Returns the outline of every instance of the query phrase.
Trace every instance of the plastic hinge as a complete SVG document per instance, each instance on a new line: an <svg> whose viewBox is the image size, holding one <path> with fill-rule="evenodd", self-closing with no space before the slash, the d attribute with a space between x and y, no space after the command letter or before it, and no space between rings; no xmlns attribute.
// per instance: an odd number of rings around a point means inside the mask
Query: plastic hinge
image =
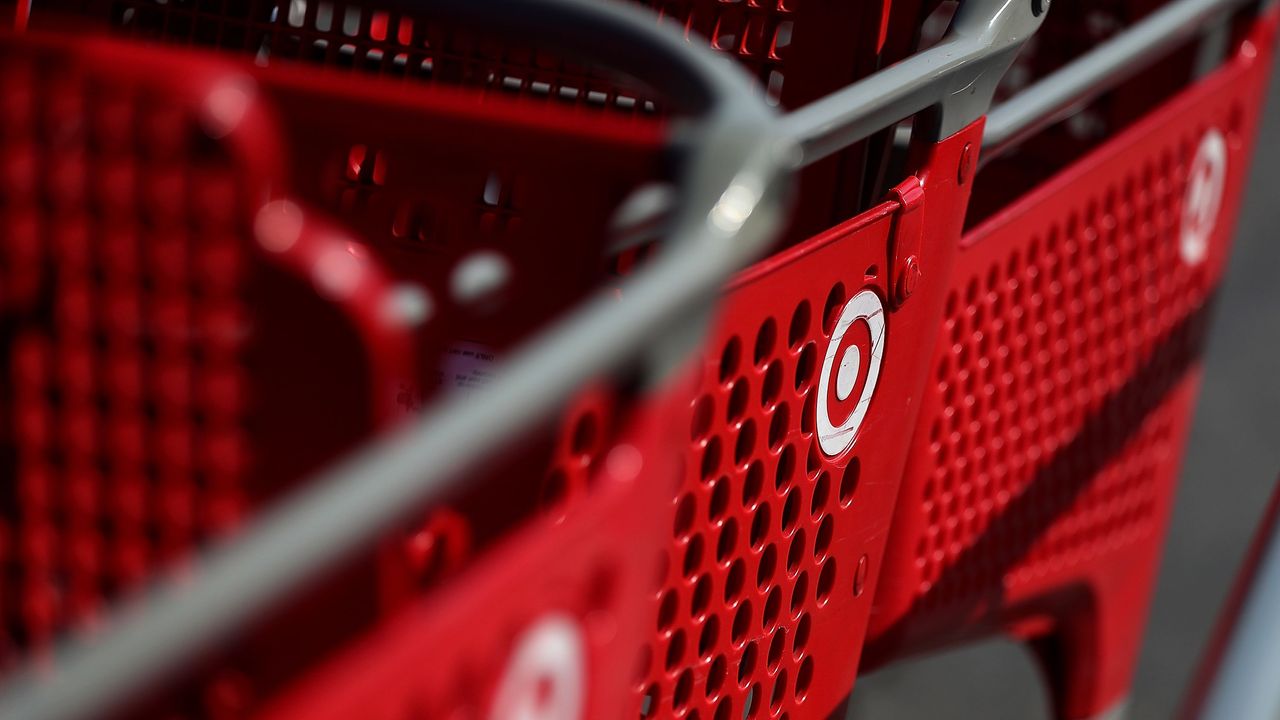
<svg viewBox="0 0 1280 720"><path fill-rule="evenodd" d="M919 178L913 175L889 191L889 199L898 202L900 206L897 214L890 258L890 286L892 293L891 303L896 307L901 306L914 292L919 284L922 273L920 254L923 242L924 227L922 206L924 199L924 187Z"/></svg>

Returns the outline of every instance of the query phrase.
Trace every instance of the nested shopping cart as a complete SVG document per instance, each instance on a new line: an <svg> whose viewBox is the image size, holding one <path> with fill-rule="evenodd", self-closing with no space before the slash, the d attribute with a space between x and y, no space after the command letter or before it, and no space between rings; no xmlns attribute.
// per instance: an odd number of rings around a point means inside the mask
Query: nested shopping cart
<svg viewBox="0 0 1280 720"><path fill-rule="evenodd" d="M116 621L101 647L55 659L52 683L27 666L8 696L18 717L94 713L218 642L221 648L138 707L203 715L438 717L826 717L852 688L869 625L870 663L1004 629L1072 660L1060 707L1083 717L1122 693L1194 374L1195 330L1217 273L1256 106L1271 20L1240 44L1237 60L1187 93L1237 103L1216 115L1194 100L1176 100L961 238L984 136L982 117L1004 70L1048 4L967 0L940 44L905 60L933 3L885 2L877 7L691 2L652 8L740 59L746 73L708 59L643 13L598 2L377 4L52 1L17 10L30 35L5 38L15 68L66 82L6 84L7 142L54 156L18 152L7 179L32 193L26 212L6 212L5 319L43 345L17 361L39 383L21 417L33 496L8 505L22 546L5 568L34 600L12 611L16 655L42 651L55 633L150 575L154 563L201 545L233 520L165 538L172 506L204 507L230 487L243 529L156 602ZM211 353L236 375L238 444L176 464L166 374L206 373ZM106 396L92 383L122 345L162 400L141 406L140 467L100 460L94 444L124 397ZM206 306L206 252L215 268L248 268L253 282L222 284L228 309L118 327L116 302L165 311L168 283L191 293L178 306ZM134 252L163 255L176 231L192 259L117 269ZM226 401L201 374L193 436ZM129 575L100 575L90 559L103 546L135 562ZM772 242L790 171L802 169L791 224ZM82 497L119 486L126 505L98 511ZM176 353L137 328L189 330ZM1005 150L1017 100L985 136ZM374 435L361 452L308 480L307 472ZM1149 154L1156 159L1112 192L1098 189ZM41 244L47 227L73 225L69 246ZM75 31L106 26L131 39L85 41ZM206 319L238 344L205 348ZM176 175L194 197L138 197L131 191L172 192ZM157 46L177 43L251 57L238 59ZM1193 18L1238 3L1189 1ZM207 463L232 457L226 477L211 478ZM45 357L73 366L46 382ZM773 243L775 253L718 285ZM153 148L152 102L164 117ZM68 582L91 588L67 605ZM44 428L79 431L45 443Z"/></svg>
<svg viewBox="0 0 1280 720"><path fill-rule="evenodd" d="M646 656L662 670L635 700L642 713L691 715L692 680L717 714L763 711L765 682L773 716L794 705L825 713L851 685L884 534L850 539L833 526L888 516L905 451L905 437L886 441L892 450L852 461L849 452L873 393L891 398L892 423L906 419L925 367L910 347L935 325L943 298L920 278L945 273L958 233L982 113L1005 64L1039 20L1033 9L973 0L945 47L899 65L778 125L744 82L664 34L637 28L623 10L567 3L544 18L542 6L511 3L509 22L603 55L664 60L647 77L676 84L683 113L616 117L442 88L427 94L272 62L266 69L103 40L78 45L73 36L14 39L11 52L111 85L110 68L123 63L172 64L175 75L222 71L214 92L191 99L186 139L203 147L231 136L260 103L281 129L282 177L249 203L252 232L240 239L257 263L296 246L298 229L329 213L373 242L334 236L342 251L303 258L297 267L324 299L345 298L352 264L379 268L395 286L376 304L382 321L408 313L412 371L395 390L393 411L429 405L422 429L400 431L256 519L206 565L202 581L233 592L178 590L176 603L120 624L117 650L54 664L77 692L32 697L31 712L95 709L205 644L343 556L348 563L298 600L266 617L198 672L194 688L160 695L146 708L185 707L206 713L243 712L283 689L265 712L349 715L357 707L395 713L491 712L502 718L537 705L592 717L618 705L646 631L633 606L652 596L660 630ZM768 260L732 284L732 311L698 401L680 403L681 383L672 384L709 491L701 509L692 484L667 503L676 540L664 592L650 596L635 579L649 577L647 526L662 516L645 498L669 498L659 453L663 411L619 408L668 407L661 378L678 370L703 317L682 315L767 239L779 168L813 163L926 108L932 122L918 124L910 178L864 215ZM627 373L580 397L562 433L509 447L423 517L411 512L440 478L479 458L605 365L618 362L659 328L667 331ZM690 238L629 271L609 259L601 240L620 217ZM487 367L603 279L619 289L540 341L490 381ZM768 463L771 483L738 498L753 515L738 533L722 506L733 464L755 483ZM761 653L759 669L724 690L706 668L725 670L727 652ZM428 686L412 671L414 655L442 647L458 652ZM857 265L846 286L832 264L819 294L797 277L834 261ZM616 50L565 35L576 24L619 41ZM774 292L787 296L786 318L763 318L753 302L772 302ZM738 595L748 562L759 608ZM446 5L443 14L465 27L476 9ZM382 549L351 561L350 547L377 537ZM664 619L674 601L698 639ZM363 139L350 107L378 119ZM557 501L551 513L537 513L537 487ZM575 198L569 216L551 202L557 190ZM694 188L686 198L662 187L681 177ZM803 638L840 627L846 642ZM712 582L711 552L727 567ZM97 84L71 90L97 101ZM628 426L637 428L634 442L616 441ZM837 566L835 552L859 558ZM460 385L438 402L441 386Z"/></svg>
<svg viewBox="0 0 1280 720"><path fill-rule="evenodd" d="M1272 56L1276 15L1251 11L1235 18L1225 63L1144 113L1136 122L966 233L953 276L880 584L866 661L877 667L909 654L1001 631L1030 642L1047 673L1058 717L1092 718L1122 708L1137 653L1198 382L1206 323L1225 265ZM987 141L999 148L1023 121L1014 105L993 113ZM1176 3L1152 18L1189 29L1194 14ZM1126 52L1127 37L1122 35L1109 51Z"/></svg>
<svg viewBox="0 0 1280 720"><path fill-rule="evenodd" d="M225 64L105 40L13 37L6 44L6 140L14 160L6 200L6 290L6 325L14 329L14 426L25 495L12 506L13 555L6 558L6 578L23 582L5 627L20 628L15 650L41 652L54 630L100 612L102 600L136 586L156 564L172 559L270 499L286 484L429 399L436 385L479 382L491 360L472 348L477 341L498 343L534 329L582 283L566 273L551 290L532 283L533 265L511 278L511 262L477 241L450 259L446 239L420 230L402 246L372 248L323 220L320 199L380 207L368 188L410 177L396 188L457 204L451 223L469 222L473 239L504 230L527 245L544 236L549 203L518 214L491 176L500 169L515 175L536 202L556 188L584 205L578 221L555 224L564 253L572 251L575 231L604 237L610 194L625 193L627 180L609 181L602 169L657 181L674 162L654 121L584 122L559 107L543 114L500 102L480 106L445 92L412 104L389 101L395 87L365 94L354 78L343 87L306 82L284 73L256 78ZM619 629L568 638L596 667L607 668L608 648L638 646L642 595L656 545L646 545L665 483L649 439L666 423L626 411L633 401L602 386L577 398L565 432L531 450L512 442L490 473L424 518L403 517L404 528L388 528L376 558L359 558L252 632L201 672L193 690L155 699L143 712L185 706L210 715L240 711L378 613L475 554L520 517L535 513L540 472L520 483L503 483L505 472L530 462L571 477L604 477L580 498L572 520L544 519L520 550L536 554L511 569L561 567L561 572L504 609L505 592L486 591L482 572L466 600L489 598L479 617L538 627L539 602L555 606L553 631L577 618L617 612ZM341 104L379 114L381 148L359 150L334 121L327 145L291 147L273 124L293 113L324 113ZM333 162L315 187L303 188L282 158L310 151ZM439 338L504 309L503 302L518 302L525 319L484 324L488 335ZM590 701L607 708L622 701L595 691L626 686L621 670L592 685ZM501 491L511 496L478 524L467 513L468 506ZM463 159L474 163L475 194L449 190L464 184ZM614 536L612 545L595 531L589 544L580 537L601 522ZM516 407L497 412L497 425L523 412ZM387 150L423 165L396 165ZM418 260L392 266L396 250ZM530 165L545 169L541 176L517 173ZM424 131L436 153L414 151L422 146ZM507 627L495 627L498 638L511 643ZM517 691L531 681L515 674Z"/></svg>

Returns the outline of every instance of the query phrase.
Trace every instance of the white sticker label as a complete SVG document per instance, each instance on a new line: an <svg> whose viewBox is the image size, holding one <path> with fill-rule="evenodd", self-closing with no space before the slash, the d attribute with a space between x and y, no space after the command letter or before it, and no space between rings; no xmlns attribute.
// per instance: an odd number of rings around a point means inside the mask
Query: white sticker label
<svg viewBox="0 0 1280 720"><path fill-rule="evenodd" d="M496 354L488 347L476 343L462 342L450 346L445 352L440 365L440 386L451 389L474 390L486 385L492 380Z"/></svg>
<svg viewBox="0 0 1280 720"><path fill-rule="evenodd" d="M819 445L826 455L835 457L849 450L854 444L859 428L865 417L876 386L885 349L885 329L884 308L878 294L866 288L849 300L844 307L825 354L817 391L816 422ZM844 412L841 419L832 419L833 408L853 396L865 364L865 374L861 390L853 407ZM849 332L858 322L866 325L869 346L862 348L856 343L844 343Z"/></svg>
<svg viewBox="0 0 1280 720"><path fill-rule="evenodd" d="M1220 131L1211 128L1202 139L1190 169L1183 202L1180 248L1181 258L1189 265L1199 264L1207 255L1209 242L1216 224L1224 193L1227 158L1226 142Z"/></svg>
<svg viewBox="0 0 1280 720"><path fill-rule="evenodd" d="M526 631L519 639L496 692L489 716L491 720L580 720L583 716L586 690L584 644L582 631L573 618L564 614L553 614L544 617Z"/></svg>

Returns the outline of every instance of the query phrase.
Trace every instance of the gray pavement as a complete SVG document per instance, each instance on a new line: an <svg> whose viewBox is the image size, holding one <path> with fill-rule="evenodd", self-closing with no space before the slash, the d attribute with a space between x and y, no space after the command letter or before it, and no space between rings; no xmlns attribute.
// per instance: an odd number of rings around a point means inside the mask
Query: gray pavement
<svg viewBox="0 0 1280 720"><path fill-rule="evenodd" d="M1280 469L1280 88L1280 77L1273 77L1235 242L1235 249L1210 338L1204 384L1190 439L1146 639L1131 698L1130 720L1167 720L1173 716ZM1029 656L1016 644L997 641L895 667L860 679L849 716L851 720L977 719L988 720L1034 720L1047 717L1045 694Z"/></svg>

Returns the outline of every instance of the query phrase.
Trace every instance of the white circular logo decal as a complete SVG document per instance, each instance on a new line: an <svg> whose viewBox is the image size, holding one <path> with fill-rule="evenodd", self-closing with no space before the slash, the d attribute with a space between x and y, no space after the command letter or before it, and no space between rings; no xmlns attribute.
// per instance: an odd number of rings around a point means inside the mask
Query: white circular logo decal
<svg viewBox="0 0 1280 720"><path fill-rule="evenodd" d="M1207 255L1208 245L1221 207L1224 190L1227 158L1227 149L1225 140L1219 130L1210 128L1202 139L1190 169L1183 202L1180 253L1185 262L1192 265L1202 262Z"/></svg>
<svg viewBox="0 0 1280 720"><path fill-rule="evenodd" d="M582 633L577 623L566 614L552 614L541 619L520 637L496 693L489 717L493 720L579 720L583 717L586 688L584 651Z"/></svg>
<svg viewBox="0 0 1280 720"><path fill-rule="evenodd" d="M837 456L847 451L853 445L874 393L885 349L885 331L884 308L879 296L872 290L864 289L849 300L843 308L826 351L817 390L816 422L819 445L827 456ZM862 391L854 397L859 384Z"/></svg>

